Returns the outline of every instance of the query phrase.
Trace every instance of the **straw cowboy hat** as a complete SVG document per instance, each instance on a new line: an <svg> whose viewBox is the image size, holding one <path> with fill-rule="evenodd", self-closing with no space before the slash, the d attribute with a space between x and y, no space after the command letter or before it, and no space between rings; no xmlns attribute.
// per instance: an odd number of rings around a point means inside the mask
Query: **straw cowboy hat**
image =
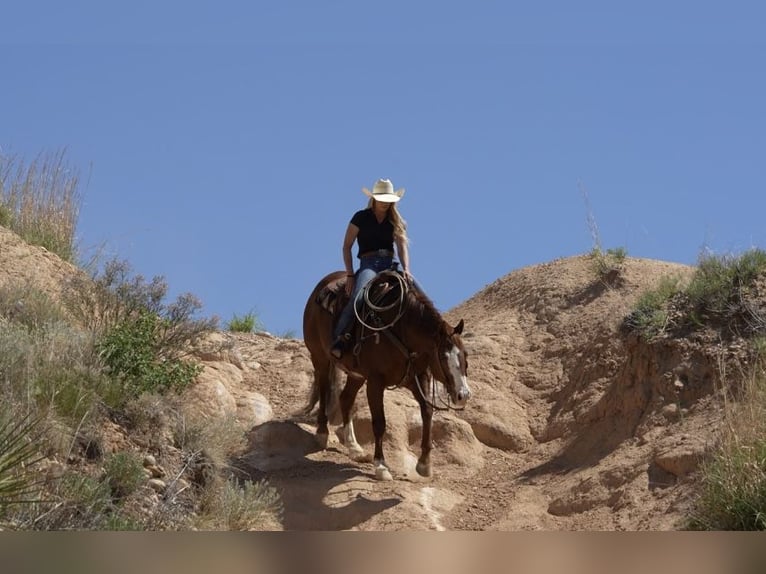
<svg viewBox="0 0 766 574"><path fill-rule="evenodd" d="M367 196L379 201L387 203L394 203L399 201L403 196L405 192L405 188L401 188L395 191L392 182L388 179L378 179L375 183L371 193L366 187L362 190Z"/></svg>

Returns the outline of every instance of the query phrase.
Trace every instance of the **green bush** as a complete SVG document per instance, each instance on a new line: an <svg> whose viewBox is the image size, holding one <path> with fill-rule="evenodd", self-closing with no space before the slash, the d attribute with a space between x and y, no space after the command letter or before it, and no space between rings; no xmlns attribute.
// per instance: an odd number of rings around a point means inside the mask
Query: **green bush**
<svg viewBox="0 0 766 574"><path fill-rule="evenodd" d="M180 295L173 303L165 304L168 287L163 277L155 277L149 282L140 275L133 275L129 263L114 258L90 278L81 275L71 280L65 290L64 300L70 313L96 337L96 350L113 384L110 388L102 390L108 405L120 407L145 392L165 393L182 390L191 383L199 372L198 365L185 360L191 345L206 333L217 327L216 319L195 319L194 315L201 307L199 300L191 294Z"/></svg>
<svg viewBox="0 0 766 574"><path fill-rule="evenodd" d="M256 316L253 312L249 312L241 317L235 314L229 322L228 325L228 330L233 332L250 333L260 328L260 324Z"/></svg>
<svg viewBox="0 0 766 574"><path fill-rule="evenodd" d="M119 452L107 457L105 464L105 480L109 486L112 497L117 500L123 499L134 493L144 481L145 477L141 458L136 453L130 452Z"/></svg>
<svg viewBox="0 0 766 574"><path fill-rule="evenodd" d="M164 321L153 312L143 311L136 318L125 321L114 328L97 344L98 351L112 378L119 386L122 391L122 398L126 402L146 392L162 394L171 391L181 391L191 383L200 371L200 366L177 358L178 350L165 347L162 335L164 328Z"/></svg>
<svg viewBox="0 0 766 574"><path fill-rule="evenodd" d="M640 296L633 311L625 320L626 324L648 338L656 336L664 332L668 326L670 319L670 308L674 299L681 293L680 278L667 276L662 278L656 288L645 292Z"/></svg>
<svg viewBox="0 0 766 574"><path fill-rule="evenodd" d="M711 316L724 317L737 313L740 309L743 294L752 284L756 278L766 270L766 252L759 249L752 249L738 256L729 255L719 256L706 255L700 258L697 269L686 291L695 313L702 318Z"/></svg>
<svg viewBox="0 0 766 574"><path fill-rule="evenodd" d="M766 273L766 252L754 249L737 256L717 256L707 255L702 257L688 285L682 289L679 281L673 278L664 279L659 288L643 294L639 299L634 309L624 320L625 325L645 336L651 337L672 329L693 329L706 325L724 332L751 335L766 334L766 318L760 310L749 301L755 281Z"/></svg>

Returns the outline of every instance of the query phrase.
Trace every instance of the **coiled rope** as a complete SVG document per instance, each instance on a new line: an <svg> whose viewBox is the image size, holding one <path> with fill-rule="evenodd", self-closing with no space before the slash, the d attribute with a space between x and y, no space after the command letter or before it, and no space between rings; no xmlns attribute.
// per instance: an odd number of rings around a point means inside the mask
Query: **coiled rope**
<svg viewBox="0 0 766 574"><path fill-rule="evenodd" d="M407 286L405 280L399 273L389 272L385 271L378 275L379 278L383 274L395 278L398 283L398 299L394 301L389 305L381 306L370 300L370 287L375 283L375 279L369 283L362 289L357 294L353 304L355 315L359 322L366 328L372 331L382 331L394 325L400 319L404 312L404 303L407 290ZM366 309L373 311L379 324L373 325L369 324L365 319L360 316L358 302L361 297ZM398 306L399 308L394 318L387 323L382 323L377 314L388 311Z"/></svg>

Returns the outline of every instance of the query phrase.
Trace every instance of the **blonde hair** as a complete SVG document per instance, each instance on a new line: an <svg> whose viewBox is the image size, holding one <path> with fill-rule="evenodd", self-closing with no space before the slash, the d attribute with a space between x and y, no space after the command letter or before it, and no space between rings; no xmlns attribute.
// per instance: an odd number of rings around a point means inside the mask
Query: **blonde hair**
<svg viewBox="0 0 766 574"><path fill-rule="evenodd" d="M406 228L406 222L399 212L395 202L390 204L390 207L387 211L387 216L394 228L394 239L400 239L404 244L408 244L408 240ZM367 208L374 208L376 200L374 198L370 198Z"/></svg>

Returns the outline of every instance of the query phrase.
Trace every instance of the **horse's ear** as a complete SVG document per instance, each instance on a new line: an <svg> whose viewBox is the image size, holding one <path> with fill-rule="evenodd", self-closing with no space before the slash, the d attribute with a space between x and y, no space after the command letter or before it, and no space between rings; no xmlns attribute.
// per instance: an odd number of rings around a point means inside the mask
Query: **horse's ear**
<svg viewBox="0 0 766 574"><path fill-rule="evenodd" d="M453 334L458 334L458 335L462 334L464 326L464 322L462 318L459 323L455 326L453 330Z"/></svg>

